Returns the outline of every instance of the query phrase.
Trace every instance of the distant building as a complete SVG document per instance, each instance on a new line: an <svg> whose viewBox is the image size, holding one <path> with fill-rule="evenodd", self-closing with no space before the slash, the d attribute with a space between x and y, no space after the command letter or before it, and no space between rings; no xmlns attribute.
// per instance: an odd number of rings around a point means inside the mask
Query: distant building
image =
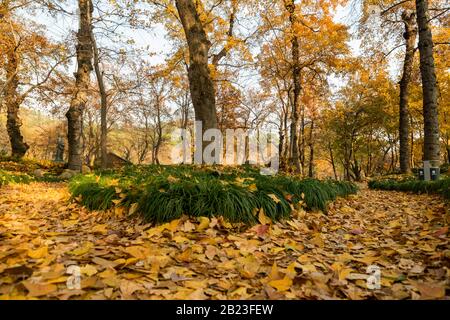
<svg viewBox="0 0 450 320"><path fill-rule="evenodd" d="M121 157L114 153L108 151L107 156L107 162L106 167L109 168L119 168L127 165L131 165L133 163L132 162ZM101 159L100 158L96 159L95 164L96 167L100 167L101 163Z"/></svg>

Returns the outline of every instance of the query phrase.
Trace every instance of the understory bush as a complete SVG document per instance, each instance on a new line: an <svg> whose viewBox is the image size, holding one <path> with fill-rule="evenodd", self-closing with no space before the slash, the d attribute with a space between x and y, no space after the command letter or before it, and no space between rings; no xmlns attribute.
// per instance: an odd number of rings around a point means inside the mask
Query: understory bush
<svg viewBox="0 0 450 320"><path fill-rule="evenodd" d="M55 176L59 175L63 172L64 168L64 164L51 161L47 160L37 160L24 158L2 157L0 155L0 170L14 172L18 172L25 173L31 176L36 169L40 169L44 171L49 175Z"/></svg>
<svg viewBox="0 0 450 320"><path fill-rule="evenodd" d="M94 174L77 176L71 180L69 187L72 197L88 208L94 210L105 210L115 205L133 209L150 221L161 222L169 221L180 217L184 214L195 217L204 216L222 216L230 222L241 222L252 224L258 222L258 214L262 210L266 216L274 221L288 218L295 207L301 205L308 209L314 209L326 211L328 203L336 198L357 192L357 187L353 183L328 180L322 181L311 179L304 180L284 175L270 176L259 175L259 169L250 166L234 167L208 166L163 166L151 165L149 166L130 166L117 171L104 171Z"/></svg>
<svg viewBox="0 0 450 320"><path fill-rule="evenodd" d="M450 177L444 177L435 181L430 181L418 180L413 178L401 180L396 180L389 178L373 180L368 183L370 189L401 191L419 193L434 193L443 195L446 199L450 199Z"/></svg>
<svg viewBox="0 0 450 320"><path fill-rule="evenodd" d="M65 180L59 177L60 176L55 176L49 173L45 173L42 177L36 177L32 175L26 173L14 171L6 171L0 169L0 186L5 185L12 183L20 183L27 184L31 182L60 182Z"/></svg>
<svg viewBox="0 0 450 320"><path fill-rule="evenodd" d="M65 180L58 176L64 171L64 164L45 160L40 161L31 159L21 158L20 159L9 157L0 157L0 186L10 183L29 183L34 181L41 182L59 182ZM38 176L34 174L37 169L41 170L42 175Z"/></svg>
<svg viewBox="0 0 450 320"><path fill-rule="evenodd" d="M15 172L14 173L2 170L0 170L0 186L5 185L12 183L28 183L34 180L35 179L31 176L25 173Z"/></svg>

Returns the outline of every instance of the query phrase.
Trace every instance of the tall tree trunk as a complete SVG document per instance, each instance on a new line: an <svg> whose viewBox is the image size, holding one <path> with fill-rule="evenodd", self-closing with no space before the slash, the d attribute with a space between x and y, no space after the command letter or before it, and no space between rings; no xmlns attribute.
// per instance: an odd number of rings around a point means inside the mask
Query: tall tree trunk
<svg viewBox="0 0 450 320"><path fill-rule="evenodd" d="M410 137L411 141L410 152L410 164L413 168L415 163L414 154L414 133L413 120L411 116L410 118Z"/></svg>
<svg viewBox="0 0 450 320"><path fill-rule="evenodd" d="M76 49L77 53L77 63L78 65L76 74L75 91L68 111L66 114L68 121L68 148L69 154L68 165L69 169L80 171L82 166L82 155L83 149L81 140L82 138L82 118L88 96L88 90L90 79L90 73L92 70L92 57L93 55L91 33L93 7L90 0L78 0L79 10L79 29L77 35L78 44Z"/></svg>
<svg viewBox="0 0 450 320"><path fill-rule="evenodd" d="M12 152L12 156L20 158L23 157L29 148L29 144L25 143L20 129L22 124L18 114L22 98L17 91L19 80L17 75L18 61L17 52L14 50L8 54L8 59L6 67L6 76L8 80L5 89L5 102L7 110L7 130L10 142Z"/></svg>
<svg viewBox="0 0 450 320"><path fill-rule="evenodd" d="M162 102L159 101L160 97L157 98L158 103L157 108L157 138L156 143L154 147L154 157L156 164L160 164L159 159L159 151L162 143L163 133L162 127L161 110L162 105L161 107Z"/></svg>
<svg viewBox="0 0 450 320"><path fill-rule="evenodd" d="M399 130L400 152L400 169L401 173L408 173L410 170L410 159L409 136L410 127L408 103L409 93L409 85L411 81L411 76L414 57L414 47L416 39L416 31L414 20L414 12L404 11L402 14L402 19L405 26L405 31L403 35L405 40L406 48L404 60L403 71L402 77L400 81L399 119Z"/></svg>
<svg viewBox="0 0 450 320"><path fill-rule="evenodd" d="M101 119L101 125L100 148L101 168L106 170L107 164L107 95L105 87L103 78L103 74L100 69L100 62L98 48L96 44L95 36L91 28L91 35L93 50L93 56L94 68L101 99L101 107L100 111Z"/></svg>
<svg viewBox="0 0 450 320"><path fill-rule="evenodd" d="M296 6L295 5L294 0L285 0L284 4L286 9L289 14L289 18L291 26L292 34L291 44L292 46L292 59L293 65L292 72L294 88L293 93L293 98L291 119L290 134L291 138L290 143L291 150L290 155L289 164L294 167L297 173L301 173L301 169L299 147L299 136L298 138L299 126L300 100L301 85L300 76L301 71L299 59L299 42L295 32L297 21L297 17L295 11Z"/></svg>
<svg viewBox="0 0 450 320"><path fill-rule="evenodd" d="M450 146L448 146L446 147L447 155L447 163L450 164Z"/></svg>
<svg viewBox="0 0 450 320"><path fill-rule="evenodd" d="M332 165L334 176L337 181L338 179L336 168L333 152L332 147L330 141L328 144L328 147L330 155L330 161Z"/></svg>
<svg viewBox="0 0 450 320"><path fill-rule="evenodd" d="M288 128L288 120L289 116L288 114L289 106L289 102L286 106L286 111L284 114L283 119L284 125L283 123L284 135L284 152L282 156L282 157L284 160L285 167L284 167L286 170L287 159L288 161L290 149L289 147L290 145L289 141Z"/></svg>
<svg viewBox="0 0 450 320"><path fill-rule="evenodd" d="M176 0L176 6L183 26L189 50L190 61L188 71L188 76L190 87L191 97L194 108L196 121L202 121L202 131L213 128L217 128L217 117L214 85L210 73L208 66L208 55L211 44L207 37L204 27L197 11L193 0ZM208 143L203 142L202 151Z"/></svg>
<svg viewBox="0 0 450 320"><path fill-rule="evenodd" d="M279 130L278 134L279 138L278 153L280 157L280 167L283 168L285 164L283 155L284 149L283 150L284 144L284 137L285 139L283 132L282 121L281 121Z"/></svg>
<svg viewBox="0 0 450 320"><path fill-rule="evenodd" d="M438 93L433 54L433 43L431 30L429 26L428 0L416 0L416 7L417 23L419 31L420 68L422 81L423 101L424 133L424 160L439 160L440 156L439 130L438 113L438 105L437 101Z"/></svg>
<svg viewBox="0 0 450 320"><path fill-rule="evenodd" d="M309 169L308 176L312 178L314 175L314 144L313 140L314 132L313 134L314 128L314 121L312 121L311 124L309 139L309 149L310 153L309 162Z"/></svg>

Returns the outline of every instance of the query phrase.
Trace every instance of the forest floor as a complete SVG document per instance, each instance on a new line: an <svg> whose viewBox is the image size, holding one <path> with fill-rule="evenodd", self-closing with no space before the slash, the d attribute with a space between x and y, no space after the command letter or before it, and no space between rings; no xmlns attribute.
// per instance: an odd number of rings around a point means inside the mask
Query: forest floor
<svg viewBox="0 0 450 320"><path fill-rule="evenodd" d="M333 202L327 215L317 212L298 212L295 218L283 223L258 225L248 229L234 227L220 220L203 218L198 220L184 218L159 226L153 226L125 216L120 210L111 210L109 214L88 211L77 204L69 202L68 186L63 183L32 183L5 186L0 191L0 299L38 298L43 299L429 299L450 298L450 247L448 227L450 214L444 200L436 196L377 191L363 188L358 194ZM367 269L370 265L378 266L381 277L381 288L368 289L368 285L377 275L376 268L371 277ZM76 270L69 265L79 266Z"/></svg>

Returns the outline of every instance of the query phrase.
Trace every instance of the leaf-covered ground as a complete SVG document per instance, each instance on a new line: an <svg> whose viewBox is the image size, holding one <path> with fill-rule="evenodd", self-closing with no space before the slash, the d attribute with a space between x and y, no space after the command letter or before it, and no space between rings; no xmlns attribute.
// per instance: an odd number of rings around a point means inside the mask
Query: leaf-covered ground
<svg viewBox="0 0 450 320"><path fill-rule="evenodd" d="M146 225L126 217L119 211L109 213L90 212L76 204L68 202L69 196L66 185L62 183L33 183L28 185L10 185L0 189L0 298L81 299L434 299L450 297L450 249L448 228L449 214L444 201L439 197L362 189L357 195L335 201L327 215L317 212L298 212L296 218L281 224L260 224L250 229L236 228L217 219L190 220L183 218L161 226ZM367 289L366 279L368 265L378 265L381 271L381 289ZM68 268L71 264L81 267L81 289L67 288Z"/></svg>

